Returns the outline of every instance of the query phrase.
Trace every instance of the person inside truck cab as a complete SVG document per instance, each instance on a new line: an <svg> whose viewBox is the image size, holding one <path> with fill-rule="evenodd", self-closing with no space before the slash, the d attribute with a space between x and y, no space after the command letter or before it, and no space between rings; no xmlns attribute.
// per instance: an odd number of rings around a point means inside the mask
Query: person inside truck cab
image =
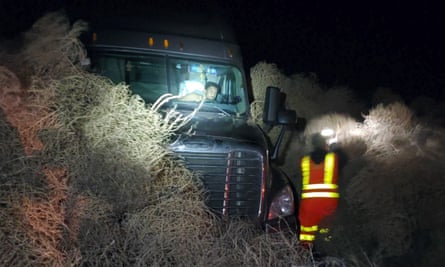
<svg viewBox="0 0 445 267"><path fill-rule="evenodd" d="M208 101L215 101L217 98L218 94L220 90L218 84L217 84L213 82L207 82L205 86L204 90L195 90L180 97L179 99L185 101L194 101L199 102L203 100Z"/></svg>

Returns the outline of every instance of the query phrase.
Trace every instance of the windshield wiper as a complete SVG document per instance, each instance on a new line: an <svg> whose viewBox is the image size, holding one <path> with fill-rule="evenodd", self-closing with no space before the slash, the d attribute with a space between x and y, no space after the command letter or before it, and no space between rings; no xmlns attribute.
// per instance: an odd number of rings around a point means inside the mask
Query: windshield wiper
<svg viewBox="0 0 445 267"><path fill-rule="evenodd" d="M218 104L208 103L204 102L202 106L199 109L199 111L208 111L213 109L218 111L225 116L229 116L237 114L237 113L231 110L224 109L218 106ZM171 106L178 108L184 108L195 109L199 103L197 102L185 102L181 101L179 102L175 102L170 105Z"/></svg>
<svg viewBox="0 0 445 267"><path fill-rule="evenodd" d="M218 111L225 116L229 116L237 114L235 112L226 110L222 108L217 105L211 104L205 104L202 108L201 106L201 110L204 109L208 109L212 108Z"/></svg>

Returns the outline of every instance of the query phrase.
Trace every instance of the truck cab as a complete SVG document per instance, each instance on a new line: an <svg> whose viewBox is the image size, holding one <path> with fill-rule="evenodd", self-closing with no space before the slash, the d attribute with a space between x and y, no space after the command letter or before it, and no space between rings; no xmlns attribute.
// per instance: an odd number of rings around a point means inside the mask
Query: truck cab
<svg viewBox="0 0 445 267"><path fill-rule="evenodd" d="M216 17L201 15L193 17L155 15L141 19L132 18L114 17L110 20L100 19L98 23L91 22L91 30L86 45L89 57L91 71L109 78L116 83L126 82L132 93L140 95L147 104L151 104L166 94L176 95L161 107L166 110L173 108L185 115L190 114L200 105L191 122L193 133L185 132L177 132L170 145L170 149L181 159L190 170L199 174L206 189L206 203L211 210L225 219L236 218L247 219L266 230L278 230L283 227L296 229L296 205L297 199L294 188L287 175L276 166L274 159L281 142L272 145L262 128L249 122L249 97L246 76L239 47L230 28ZM284 109L283 95L278 88L268 88L265 107L264 120L267 125L283 127L281 132L296 125L295 112ZM213 99L187 100L182 97L188 93L205 94L206 85L210 83L217 86L217 96Z"/></svg>

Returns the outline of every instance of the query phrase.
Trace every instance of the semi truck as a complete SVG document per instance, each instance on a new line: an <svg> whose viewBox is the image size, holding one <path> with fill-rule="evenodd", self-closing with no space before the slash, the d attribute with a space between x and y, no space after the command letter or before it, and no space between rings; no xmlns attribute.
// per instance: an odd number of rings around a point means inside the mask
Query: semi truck
<svg viewBox="0 0 445 267"><path fill-rule="evenodd" d="M179 97L166 102L163 107L166 110L173 107L184 115L190 114L200 105L191 122L193 126L193 134L184 131L175 133L169 148L190 170L199 174L205 188L205 201L209 208L224 219L240 218L245 219L268 231L275 231L283 229L297 229L296 209L297 203L296 191L288 176L281 170L276 162L277 156L285 131L294 129L298 123L295 111L284 109L285 94L277 87L269 87L266 92L263 120L267 128L282 127L278 140L273 144L262 127L249 121L251 115L249 108L249 89L240 49L230 25L215 16L203 14L191 16L153 14L144 18L114 17L91 22L88 40L85 41L90 61L89 66L91 71L107 77L116 83L126 82L132 93L141 96L147 104L153 103L165 94L182 95L184 90L202 91L207 83L212 83L218 87L217 97L211 101L185 101Z"/></svg>

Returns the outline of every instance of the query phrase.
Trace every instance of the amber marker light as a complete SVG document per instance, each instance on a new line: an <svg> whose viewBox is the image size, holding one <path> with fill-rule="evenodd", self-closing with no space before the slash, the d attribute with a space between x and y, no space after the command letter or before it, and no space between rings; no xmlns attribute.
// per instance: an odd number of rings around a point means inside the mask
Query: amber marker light
<svg viewBox="0 0 445 267"><path fill-rule="evenodd" d="M154 45L154 41L153 37L149 37L148 41L148 45L151 47L155 46Z"/></svg>
<svg viewBox="0 0 445 267"><path fill-rule="evenodd" d="M166 39L164 39L163 45L164 43L164 47L166 50L169 46L169 41Z"/></svg>

